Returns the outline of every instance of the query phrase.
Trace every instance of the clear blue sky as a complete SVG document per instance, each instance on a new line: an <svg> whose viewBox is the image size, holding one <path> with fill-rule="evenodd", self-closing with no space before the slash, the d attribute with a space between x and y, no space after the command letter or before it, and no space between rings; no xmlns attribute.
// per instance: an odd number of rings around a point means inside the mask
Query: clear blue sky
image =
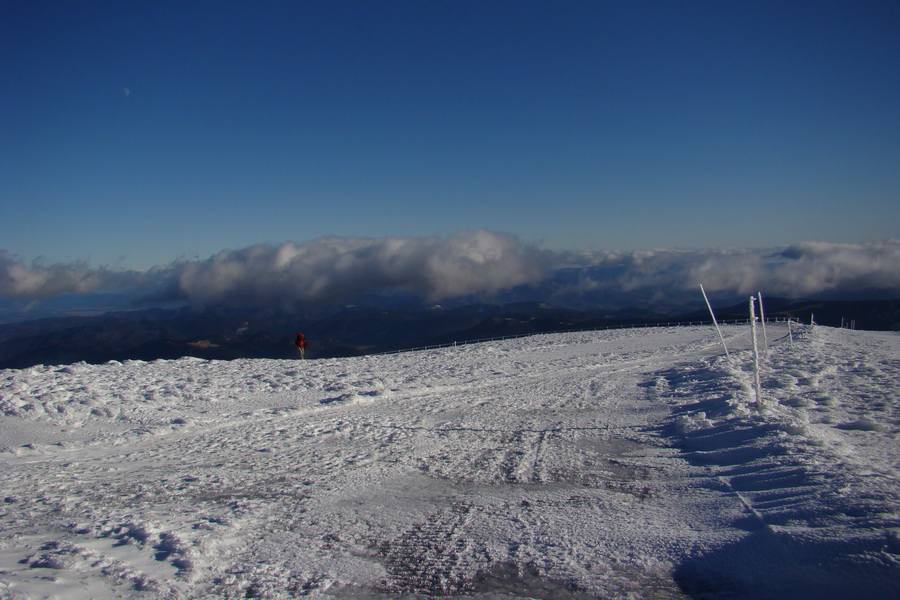
<svg viewBox="0 0 900 600"><path fill-rule="evenodd" d="M429 236L482 228L508 232L551 249L631 249L647 247L766 246L809 240L848 242L900 236L900 6L899 2L545 1L244 1L148 2L6 0L0 12L0 248L23 257L141 268L263 242L304 241L323 236Z"/></svg>

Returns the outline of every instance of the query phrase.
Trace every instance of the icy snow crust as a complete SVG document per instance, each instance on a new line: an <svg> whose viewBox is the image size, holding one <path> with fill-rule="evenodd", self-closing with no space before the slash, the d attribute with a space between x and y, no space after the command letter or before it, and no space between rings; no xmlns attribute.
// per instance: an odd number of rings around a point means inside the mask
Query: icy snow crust
<svg viewBox="0 0 900 600"><path fill-rule="evenodd" d="M749 326L722 328L732 356L726 359L712 327L645 329L547 335L408 354L314 361L247 360L224 362L193 359L0 371L0 598L470 598L481 599L686 598L900 598L900 335L821 328L796 329L791 347L786 325L768 327L769 352L762 369L762 405L755 404Z"/></svg>

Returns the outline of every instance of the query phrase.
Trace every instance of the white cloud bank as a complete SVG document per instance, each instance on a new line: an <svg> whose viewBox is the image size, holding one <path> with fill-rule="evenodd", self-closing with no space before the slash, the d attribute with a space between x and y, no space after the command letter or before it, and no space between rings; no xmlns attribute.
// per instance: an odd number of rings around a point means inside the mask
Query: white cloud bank
<svg viewBox="0 0 900 600"><path fill-rule="evenodd" d="M140 285L148 280L148 274L134 271L114 271L103 268L91 268L86 263L58 264L45 264L41 259L28 263L5 251L0 250L0 298L13 299L40 300L64 294L82 294L111 289L130 289Z"/></svg>
<svg viewBox="0 0 900 600"><path fill-rule="evenodd" d="M236 251L222 252L204 261L183 264L176 267L175 288L179 296L201 304L225 301L240 304L284 304L343 300L363 292L387 288L405 288L432 300L470 294L487 294L519 285L537 282L547 275L557 259L554 254L526 245L511 235L480 230L459 233L448 238L349 238L327 237L300 244L287 242L278 246L258 245Z"/></svg>
<svg viewBox="0 0 900 600"><path fill-rule="evenodd" d="M589 273L580 284L585 287L630 292L698 289L701 284L709 291L742 294L750 294L761 290L771 295L795 298L825 293L867 290L895 290L900 294L900 240L886 240L857 244L806 242L775 250L750 250L716 249L680 251L674 250L642 250L628 253L604 252L593 255L591 263L615 274L593 279Z"/></svg>
<svg viewBox="0 0 900 600"><path fill-rule="evenodd" d="M184 299L200 306L222 303L284 307L298 304L347 300L362 292L394 288L406 289L432 301L463 295L485 295L522 285L537 284L549 277L553 269L567 264L587 267L572 288L648 297L674 290L696 290L701 283L711 292L744 294L758 291L785 297L802 297L825 293L874 289L900 292L900 239L854 244L806 242L775 250L644 250L625 253L608 251L581 257L539 249L507 234L480 230L459 233L449 237L322 238L302 243L286 242L280 245L256 245L239 250L221 252L206 260L178 263L144 272L93 269L81 263L66 265L29 264L0 250L0 298L41 300L55 295L115 290L136 294L152 285L166 285L168 298Z"/></svg>

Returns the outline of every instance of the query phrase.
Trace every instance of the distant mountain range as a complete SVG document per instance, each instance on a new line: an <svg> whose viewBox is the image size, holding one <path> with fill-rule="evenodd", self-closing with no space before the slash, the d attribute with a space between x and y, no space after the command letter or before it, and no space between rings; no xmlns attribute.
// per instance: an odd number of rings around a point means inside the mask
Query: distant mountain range
<svg viewBox="0 0 900 600"><path fill-rule="evenodd" d="M305 312L287 314L276 311L213 307L199 313L186 308L121 311L92 316L75 316L40 319L0 326L0 368L24 368L39 364L100 363L109 361L170 359L191 356L209 359L265 358L294 358L293 337L302 330L309 340L308 359L356 355L512 335L671 322L710 321L707 309L675 314L641 308L619 310L614 313L552 306L538 301L501 304L472 304L450 308L354 306L311 309ZM765 315L770 318L791 317L808 323L812 314L818 324L833 326L854 326L858 329L900 330L900 300L850 301L794 300L765 298ZM744 302L716 309L718 320L747 319L748 305Z"/></svg>

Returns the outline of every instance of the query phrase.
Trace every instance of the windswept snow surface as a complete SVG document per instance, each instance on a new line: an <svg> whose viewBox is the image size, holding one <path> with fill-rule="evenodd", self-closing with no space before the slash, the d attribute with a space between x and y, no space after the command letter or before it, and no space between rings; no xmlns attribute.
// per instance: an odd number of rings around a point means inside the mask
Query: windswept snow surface
<svg viewBox="0 0 900 600"><path fill-rule="evenodd" d="M900 598L900 335L795 326L793 345L783 324L768 327L769 352L762 365L762 403L756 404L749 326L722 328L732 356L726 359L714 328L695 327L554 334L406 354L314 361L244 360L229 362L190 359L44 367L0 372L0 599L16 598L464 598L487 599L685 598Z"/></svg>

